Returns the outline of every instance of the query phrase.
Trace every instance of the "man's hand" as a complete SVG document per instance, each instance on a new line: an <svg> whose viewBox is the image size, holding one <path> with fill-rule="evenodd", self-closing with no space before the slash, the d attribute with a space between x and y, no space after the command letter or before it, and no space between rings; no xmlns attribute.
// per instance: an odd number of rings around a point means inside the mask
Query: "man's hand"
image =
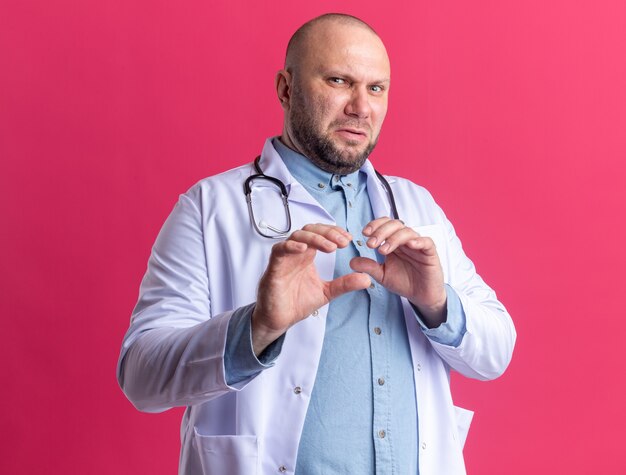
<svg viewBox="0 0 626 475"><path fill-rule="evenodd" d="M353 270L366 273L390 291L407 298L412 304L418 308L428 327L433 328L445 321L447 299L444 284L443 273L435 245L431 238L421 236L402 222L385 217L370 222L363 230L363 234L368 237L367 245L371 248L378 248L378 252L386 258L382 265L368 258L359 257L352 259L350 265Z"/></svg>
<svg viewBox="0 0 626 475"><path fill-rule="evenodd" d="M317 251L329 253L347 246L352 238L348 232L336 226L321 224L309 224L292 234L288 239L273 246L267 269L260 280L256 305L252 317L252 341L255 354L260 355L265 348L284 333L292 326L307 317L314 311L344 293L367 288L371 282L368 275L360 273L351 273L330 281L321 280L314 266L314 258Z"/></svg>

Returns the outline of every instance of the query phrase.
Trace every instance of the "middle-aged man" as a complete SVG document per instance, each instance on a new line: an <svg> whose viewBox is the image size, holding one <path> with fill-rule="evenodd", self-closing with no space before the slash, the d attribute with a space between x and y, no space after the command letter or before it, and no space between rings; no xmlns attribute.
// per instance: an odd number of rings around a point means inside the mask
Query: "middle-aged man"
<svg viewBox="0 0 626 475"><path fill-rule="evenodd" d="M187 406L182 423L180 473L232 475L271 474L401 474L444 475L465 473L462 450L472 413L453 406L449 385L449 368L475 379L497 378L509 364L516 336L511 319L491 289L479 278L447 219L426 190L404 179L378 176L367 157L374 148L386 113L390 79L389 61L382 41L368 25L349 15L328 14L308 22L295 33L289 44L284 69L277 74L276 91L285 116L282 135L267 140L259 160L199 182L183 195L165 223L154 246L120 358L118 377L125 394L141 411L158 412L176 406ZM283 206L281 186L289 202Z"/></svg>

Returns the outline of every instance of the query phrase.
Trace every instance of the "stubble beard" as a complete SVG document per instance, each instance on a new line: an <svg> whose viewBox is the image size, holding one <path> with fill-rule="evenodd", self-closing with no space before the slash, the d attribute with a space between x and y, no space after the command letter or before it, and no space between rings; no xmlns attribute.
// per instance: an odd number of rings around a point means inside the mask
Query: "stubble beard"
<svg viewBox="0 0 626 475"><path fill-rule="evenodd" d="M378 140L378 135L359 153L355 147L360 143L356 141L346 141L347 147L341 151L328 135L322 131L319 122L314 118L322 116L322 109L319 104L307 104L299 94L293 94L290 120L291 138L294 143L307 158L318 167L330 173L344 175L351 173L360 169L375 147ZM339 127L350 127L363 129L363 125L357 120L347 120L343 122L335 121L330 124L329 130Z"/></svg>

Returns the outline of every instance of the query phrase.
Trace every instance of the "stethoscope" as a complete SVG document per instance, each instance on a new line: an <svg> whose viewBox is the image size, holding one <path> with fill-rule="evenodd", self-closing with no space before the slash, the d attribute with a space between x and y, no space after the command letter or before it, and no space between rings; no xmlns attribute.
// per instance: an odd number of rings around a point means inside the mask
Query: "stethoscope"
<svg viewBox="0 0 626 475"><path fill-rule="evenodd" d="M254 166L257 173L250 176L244 181L244 192L250 218L255 231L262 236L271 239L282 239L288 236L291 230L292 223L288 200L288 192L284 183L278 178L264 174L260 166L260 156L257 156L254 161ZM257 224L254 214L252 203L252 188L254 180L266 180L277 186L280 191L282 201L286 216L286 224L285 229L279 229L262 220ZM393 219L399 219L399 216L394 196L389 183L378 171L374 170L377 176L383 185L389 197ZM273 234L266 234L261 228L270 230Z"/></svg>

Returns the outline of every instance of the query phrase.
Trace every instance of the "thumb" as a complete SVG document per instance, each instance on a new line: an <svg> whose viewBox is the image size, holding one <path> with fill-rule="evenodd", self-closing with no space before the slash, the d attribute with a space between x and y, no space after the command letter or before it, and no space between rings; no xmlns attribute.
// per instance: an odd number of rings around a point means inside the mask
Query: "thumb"
<svg viewBox="0 0 626 475"><path fill-rule="evenodd" d="M383 266L379 264L375 261L369 258L361 257L354 257L350 262L350 266L354 271L369 274L372 278L378 282L382 282L384 275Z"/></svg>
<svg viewBox="0 0 626 475"><path fill-rule="evenodd" d="M328 288L329 292L328 297L329 301L351 291L362 290L366 288L371 284L371 280L368 275L361 273L350 273L328 282Z"/></svg>

